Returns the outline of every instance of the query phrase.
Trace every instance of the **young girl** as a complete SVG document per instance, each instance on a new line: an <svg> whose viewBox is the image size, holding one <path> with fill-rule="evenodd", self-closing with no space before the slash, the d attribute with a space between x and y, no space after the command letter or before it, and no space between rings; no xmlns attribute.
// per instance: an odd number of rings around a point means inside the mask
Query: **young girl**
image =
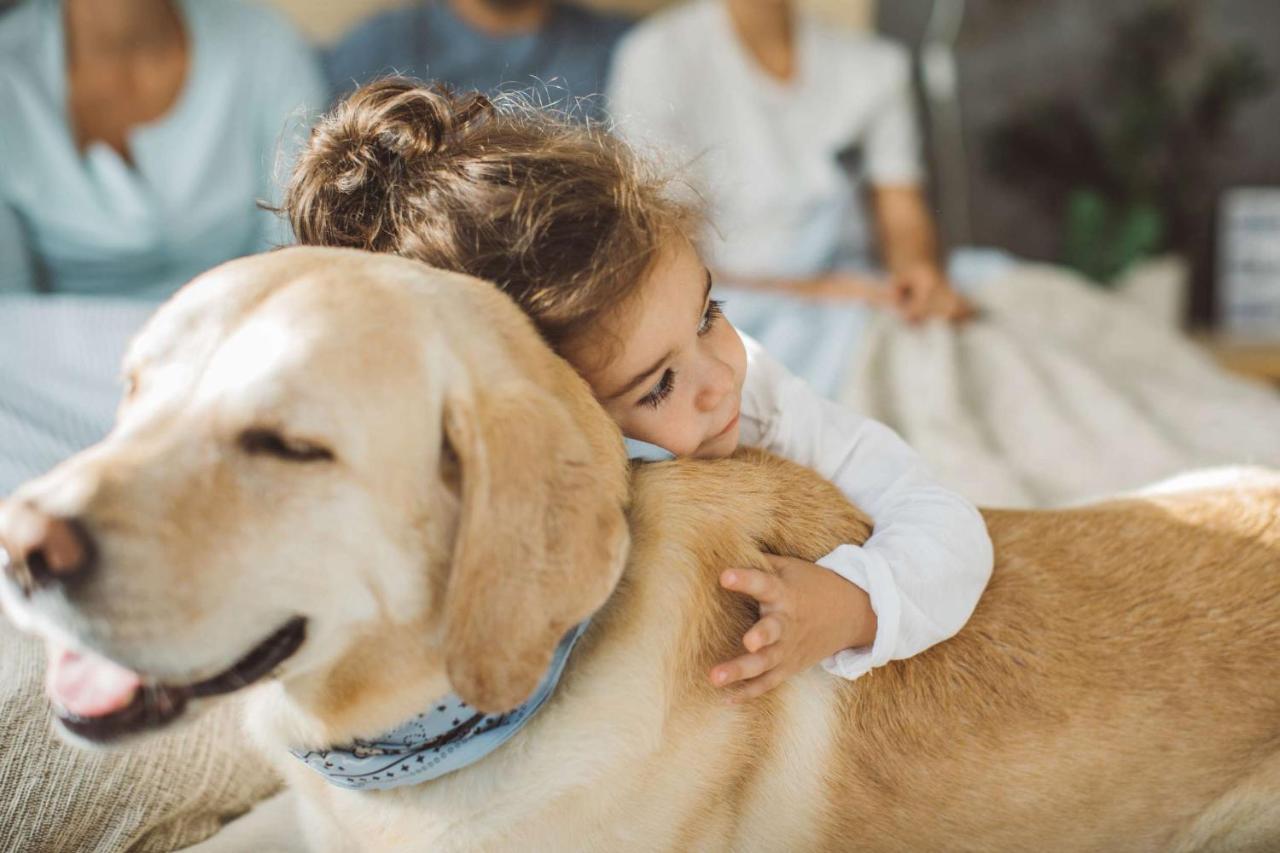
<svg viewBox="0 0 1280 853"><path fill-rule="evenodd" d="M458 97L402 79L389 79L361 88L317 126L286 191L285 209L300 242L392 252L495 282L525 309L548 342L578 370L626 436L658 445L679 456L725 457L742 444L762 447L812 468L832 481L873 519L874 533L862 547L843 545L816 563L772 556L772 572L726 566L720 584L757 600L761 617L742 638L743 655L713 667L709 677L738 700L757 696L819 661L829 671L851 680L891 660L907 658L955 634L971 614L992 570L992 548L983 521L971 504L932 481L916 455L889 429L821 398L721 317L710 274L686 236L699 226L699 210L608 133L527 108L496 108L480 95Z"/></svg>

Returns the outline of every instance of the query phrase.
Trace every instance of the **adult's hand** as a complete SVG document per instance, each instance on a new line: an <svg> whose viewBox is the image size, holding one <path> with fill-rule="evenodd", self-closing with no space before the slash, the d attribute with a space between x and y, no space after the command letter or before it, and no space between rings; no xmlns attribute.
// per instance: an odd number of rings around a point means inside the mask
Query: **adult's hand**
<svg viewBox="0 0 1280 853"><path fill-rule="evenodd" d="M889 289L889 303L908 322L914 324L936 317L952 323L960 323L972 318L976 313L972 304L952 288L940 270L934 264L917 264L893 276Z"/></svg>

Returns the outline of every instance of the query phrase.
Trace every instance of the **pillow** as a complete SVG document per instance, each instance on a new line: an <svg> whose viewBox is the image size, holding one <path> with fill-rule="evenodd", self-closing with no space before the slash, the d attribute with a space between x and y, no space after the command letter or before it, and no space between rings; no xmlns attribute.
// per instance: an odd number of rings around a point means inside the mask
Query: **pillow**
<svg viewBox="0 0 1280 853"><path fill-rule="evenodd" d="M0 850L45 851L168 851L192 845L215 833L223 823L243 813L279 788L279 780L241 730L239 701L224 701L191 722L178 721L176 729L107 750L90 750L68 745L56 733L43 687L45 665L43 643L18 632L6 619L0 616Z"/></svg>

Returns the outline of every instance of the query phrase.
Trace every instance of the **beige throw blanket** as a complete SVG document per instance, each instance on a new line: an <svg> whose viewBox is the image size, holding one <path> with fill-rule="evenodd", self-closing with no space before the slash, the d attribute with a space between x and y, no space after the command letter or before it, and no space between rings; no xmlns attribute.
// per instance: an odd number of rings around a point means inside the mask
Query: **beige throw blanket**
<svg viewBox="0 0 1280 853"><path fill-rule="evenodd" d="M1280 393L1225 373L1198 347L1127 298L1093 287L1063 269L1026 263L978 292L983 318L958 329L935 323L915 330L884 314L872 322L840 399L895 429L927 459L942 481L982 505L1014 507L1055 506L1135 488L1188 469L1238 463L1280 465Z"/></svg>
<svg viewBox="0 0 1280 853"><path fill-rule="evenodd" d="M188 846L216 832L222 823L240 814L278 788L278 780L241 731L239 702L226 702L194 722L157 737L139 740L115 750L84 750L66 744L54 734L48 701L43 694L44 645L16 631L4 618L0 619L0 850L33 853L65 853L69 851L168 851Z"/></svg>

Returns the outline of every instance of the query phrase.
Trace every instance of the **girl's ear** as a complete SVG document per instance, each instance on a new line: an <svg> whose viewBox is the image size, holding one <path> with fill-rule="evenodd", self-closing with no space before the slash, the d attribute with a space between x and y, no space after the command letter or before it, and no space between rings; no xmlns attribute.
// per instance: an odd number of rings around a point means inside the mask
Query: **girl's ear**
<svg viewBox="0 0 1280 853"><path fill-rule="evenodd" d="M501 712L516 707L535 691L563 634L603 605L620 576L629 543L625 514L626 478L620 451L602 453L600 449L619 445L615 435L611 440L590 440L585 430L611 428L602 416L578 424L563 403L531 381L513 380L494 388L445 400L444 433L457 461L461 509L452 564L444 601L446 672L455 691L468 703L483 712Z"/></svg>

